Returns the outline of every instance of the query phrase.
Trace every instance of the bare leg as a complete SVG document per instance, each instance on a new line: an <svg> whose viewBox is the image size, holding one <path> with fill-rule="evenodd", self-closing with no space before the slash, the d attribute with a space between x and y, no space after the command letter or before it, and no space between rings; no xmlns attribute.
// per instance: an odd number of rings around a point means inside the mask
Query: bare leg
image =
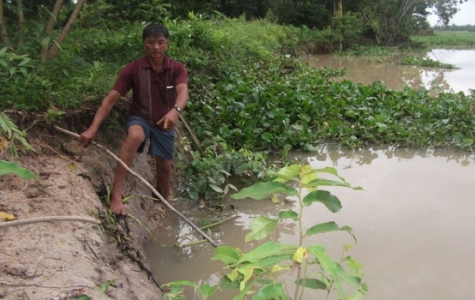
<svg viewBox="0 0 475 300"><path fill-rule="evenodd" d="M141 126L136 125L129 127L127 137L119 153L119 157L126 165L130 167L132 163L138 148L145 139L144 131ZM118 163L115 171L114 186L112 191L111 196L110 208L113 213L122 215L126 215L125 207L122 202L122 192L123 184L127 174L127 170L121 165L123 164Z"/></svg>
<svg viewBox="0 0 475 300"><path fill-rule="evenodd" d="M158 157L156 158L157 186L157 190L162 197L166 200L168 200L170 188L170 184L172 173L172 167L173 161L171 160L165 160Z"/></svg>

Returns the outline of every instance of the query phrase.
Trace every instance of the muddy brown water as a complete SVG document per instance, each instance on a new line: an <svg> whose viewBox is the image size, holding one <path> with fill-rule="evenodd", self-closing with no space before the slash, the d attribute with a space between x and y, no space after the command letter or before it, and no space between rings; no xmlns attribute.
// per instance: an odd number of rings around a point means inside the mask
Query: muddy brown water
<svg viewBox="0 0 475 300"><path fill-rule="evenodd" d="M304 227L308 228L318 223L332 221L352 227L358 240L350 254L363 264L364 279L371 290L365 299L466 299L472 294L475 278L473 274L475 241L475 184L475 156L464 152L452 151L430 151L375 149L360 151L343 150L336 147L323 146L318 153L294 155L301 161L309 160L316 167L333 166L351 185L364 187L363 192L342 188L328 189L342 201L343 210L333 215L318 205L312 205L304 214ZM147 250L151 259L153 269L160 283L176 280L189 280L200 283L217 284L223 264L209 260L215 250L206 244L183 248L167 247L151 244ZM259 215L276 216L281 209L295 209L295 203L273 205L269 202L248 200L242 201L226 201L227 214L231 204L239 218L221 225L213 230L212 238L220 244L238 247L246 252L259 243L244 244L244 237L249 231L250 222ZM165 221L166 225L156 233L163 244L174 244L177 235L183 236L191 231L190 227L169 213ZM348 234L330 233L318 236L306 242L323 244L335 259L339 259L341 245L352 244L352 238ZM284 243L297 243L296 226L288 223L279 227L270 239ZM194 207L179 205L181 210L198 224L205 218L211 219L210 214ZM322 294L307 292L305 299L324 299ZM229 294L219 294L211 299L233 299ZM295 275L288 274L284 279L290 287ZM197 236L180 240L182 245L196 240ZM188 291L187 299L201 299L191 295L194 291Z"/></svg>
<svg viewBox="0 0 475 300"><path fill-rule="evenodd" d="M475 247L475 154L451 150L393 150L389 148L371 148L358 151L347 150L331 145L323 145L316 153L294 153L292 160L307 161L317 167L333 166L352 186L360 186L365 190L357 191L340 188L327 189L340 198L344 209L334 215L314 203L304 214L304 227L308 228L318 223L334 221L340 226L348 225L353 229L358 240L350 254L363 264L364 280L369 285L369 292L365 299L373 300L454 299L471 299L475 283L475 257L472 252ZM336 58L330 63L346 67L348 79L367 84L383 79L390 88L399 89L409 83L413 88L434 85L434 77L441 82L437 87L469 94L472 80L475 76L475 50L450 50L436 49L428 53L441 61L456 64L461 69L452 71L428 69L415 71L412 67L370 65L366 62ZM184 248L164 247L152 242L147 248L153 271L158 281L162 283L178 280L186 280L213 285L218 283L224 267L221 263L210 260L215 250L206 243ZM220 244L233 246L248 251L260 243L244 243L244 237L249 231L251 221L259 215L276 216L280 210L295 209L295 203L288 202L274 206L270 202L248 200L242 201L226 200L224 217L237 214L239 218L211 230L211 237ZM165 215L164 226L154 233L162 244L171 245L177 241L177 235L181 245L197 241L199 236L186 236L192 229L170 212ZM352 244L352 237L343 233L330 233L314 237L306 243L322 243L336 260L340 257L342 244ZM197 224L216 217L211 213L193 206L178 202L173 204ZM297 243L296 226L290 222L279 226L269 239L285 243ZM295 274L287 273L281 278L287 285L291 295ZM322 293L305 292L304 300L325 299ZM232 300L234 293L217 293L211 300ZM187 289L186 299L202 299L191 289ZM314 59L329 64L332 59L320 56Z"/></svg>
<svg viewBox="0 0 475 300"><path fill-rule="evenodd" d="M346 68L346 74L342 77L356 83L371 84L376 81L381 81L388 87L396 90L400 90L405 86L412 88L424 88L438 92L463 92L470 95L470 89L475 88L474 77L475 79L475 50L432 49L425 54L425 57L445 63L451 63L459 68L454 70L437 68L410 66L394 65L394 62L379 61L374 58L369 57L337 57L329 55L322 55L308 56L304 61L309 63L309 65L317 68L326 67L339 69Z"/></svg>

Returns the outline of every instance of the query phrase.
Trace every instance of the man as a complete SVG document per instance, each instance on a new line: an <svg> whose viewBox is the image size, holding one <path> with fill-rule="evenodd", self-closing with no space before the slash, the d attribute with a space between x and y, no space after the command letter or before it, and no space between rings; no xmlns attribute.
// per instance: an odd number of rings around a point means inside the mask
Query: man
<svg viewBox="0 0 475 300"><path fill-rule="evenodd" d="M133 96L126 125L127 136L118 157L130 167L137 151L142 153L145 140L150 139L149 155L156 158L157 190L163 198L168 199L172 169L174 146L174 128L181 112L185 107L189 97L187 83L187 71L184 64L170 59L165 54L168 47L169 34L167 28L161 24L153 23L144 28L142 36L145 56L126 65L119 75L112 89L102 102L89 128L81 134L79 139L86 148L94 138L102 122L108 115L118 99L132 89ZM115 171L114 185L111 195L110 209L114 213L120 215L126 215L126 211L122 201L122 187L128 171L119 163Z"/></svg>

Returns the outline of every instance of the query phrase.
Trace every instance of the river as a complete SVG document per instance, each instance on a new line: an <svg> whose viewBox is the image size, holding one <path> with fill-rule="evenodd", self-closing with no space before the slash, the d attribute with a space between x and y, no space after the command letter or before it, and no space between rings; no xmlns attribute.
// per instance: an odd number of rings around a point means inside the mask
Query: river
<svg viewBox="0 0 475 300"><path fill-rule="evenodd" d="M454 70L438 68L398 65L393 62L378 61L370 57L338 57L330 55L323 55L309 56L304 60L311 66L319 68L326 67L339 69L346 68L346 73L342 78L358 83L367 84L371 84L376 81L381 81L387 86L392 89L399 90L406 86L413 88L424 88L433 90L436 92L463 92L470 95L470 89L475 88L473 81L475 77L475 50L432 49L423 56L445 63L451 63L459 68Z"/></svg>
<svg viewBox="0 0 475 300"><path fill-rule="evenodd" d="M308 227L320 222L335 221L341 226L347 225L353 228L358 241L351 252L352 256L363 264L364 280L369 285L369 292L365 299L373 300L456 299L469 299L473 293L475 258L472 253L475 248L475 203L473 178L475 178L475 154L460 151L433 149L428 150L379 148L368 148L357 151L342 149L337 146L323 145L315 153L293 153L291 159L310 163L317 167L333 166L352 186L360 186L365 190L359 191L337 188L330 190L342 200L343 210L333 215L315 204L305 216L304 225ZM461 68L453 71L433 70L414 71L412 67L394 66L383 71L379 65L373 67L341 62L348 70L346 77L365 84L371 83L373 76L393 85L394 89L402 88L405 84L418 82L423 86L431 85L431 72L453 91L469 93L475 72L475 51L462 50L434 50L427 55L436 55L440 61L456 64ZM152 243L146 248L154 273L160 283L176 280L189 280L199 283L217 284L223 264L209 260L215 250L205 243L185 248L165 247ZM275 216L280 209L292 209L295 204L287 203L275 206L269 202L248 200L234 201L228 200L225 204L225 216L238 214L238 218L213 229L212 236L218 243L241 248L244 252L252 248L243 241L251 221L260 214ZM175 243L177 234L182 236L192 230L171 213L167 213L163 226L155 233L161 242L169 245ZM350 235L328 234L318 236L318 242L323 244L334 257L338 257L342 245L353 242ZM285 224L270 239L284 243L296 243L295 226ZM177 203L182 211L198 224L204 219L214 218L212 214L192 206ZM210 299L221 300L232 299L232 295L220 293ZM325 299L317 293L306 293L306 300ZM453 51L463 51L471 54L459 64L461 53ZM186 299L201 299L188 289ZM181 239L181 244L196 240L196 236L188 241ZM290 286L293 278L284 279ZM320 62L324 60L328 63L329 59L317 58Z"/></svg>

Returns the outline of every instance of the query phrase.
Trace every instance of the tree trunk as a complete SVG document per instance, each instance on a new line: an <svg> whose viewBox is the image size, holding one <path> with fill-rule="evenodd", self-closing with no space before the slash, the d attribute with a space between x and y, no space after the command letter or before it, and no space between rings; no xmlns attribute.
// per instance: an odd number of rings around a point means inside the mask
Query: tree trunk
<svg viewBox="0 0 475 300"><path fill-rule="evenodd" d="M20 33L18 42L19 44L23 43L23 32L24 18L24 14L22 0L17 0L18 18L19 31Z"/></svg>
<svg viewBox="0 0 475 300"><path fill-rule="evenodd" d="M25 20L24 19L24 14L22 0L17 0L18 18L19 28L22 29L23 29L23 25Z"/></svg>
<svg viewBox="0 0 475 300"><path fill-rule="evenodd" d="M0 41L7 45L7 46L10 50L14 50L10 43L9 37L5 26L4 24L3 13L3 0L0 0Z"/></svg>
<svg viewBox="0 0 475 300"><path fill-rule="evenodd" d="M45 62L47 60L48 56L49 42L49 38L50 38L54 28L55 23L56 24L60 9L62 6L64 1L62 0L57 0L50 18L47 24L45 31L45 39L43 40L41 54L41 62Z"/></svg>
<svg viewBox="0 0 475 300"><path fill-rule="evenodd" d="M74 9L70 16L68 21L64 28L62 29L60 34L58 38L51 48L48 52L48 59L56 55L59 49L59 45L64 41L72 25L76 19L85 1L86 0L78 0Z"/></svg>

